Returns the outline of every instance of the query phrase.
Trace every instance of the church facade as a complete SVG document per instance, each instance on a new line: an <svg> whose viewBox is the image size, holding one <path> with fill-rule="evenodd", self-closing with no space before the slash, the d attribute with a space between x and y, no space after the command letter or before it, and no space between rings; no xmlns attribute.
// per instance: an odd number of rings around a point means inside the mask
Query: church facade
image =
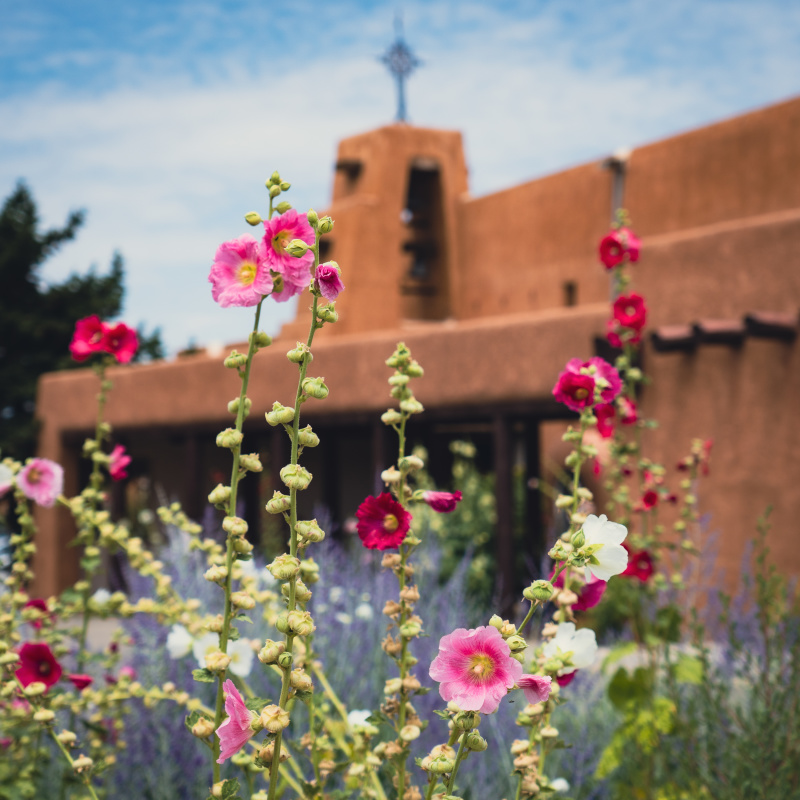
<svg viewBox="0 0 800 800"><path fill-rule="evenodd" d="M648 434L648 454L671 469L696 437L714 440L712 469L701 490L701 508L710 514L709 529L720 533L718 567L735 577L759 514L773 504L771 547L777 562L785 572L800 573L800 550L793 527L800 514L800 353L797 336L800 301L800 98L632 150L629 156L586 164L482 197L471 197L461 135L396 123L340 142L330 213L336 223L321 258L340 262L347 288L337 303L341 321L325 328L315 345L314 374L324 375L331 391L325 403L305 405L303 412L323 442L307 463L315 477L306 502L323 506L342 525L393 458L392 442L378 416L390 405L383 362L398 341L405 341L426 371L415 390L427 411L415 425L429 452L432 473L447 480L449 439L472 438L496 478L498 562L502 581L511 586L516 549L542 554L546 533L538 482L561 453L560 434L570 414L552 400L551 389L566 360L603 353L605 324L609 314L609 278L597 258L597 247L617 206L627 207L642 243L642 258L632 269L635 290L648 300L650 333L642 352L643 366L654 382L641 393L642 413L662 426ZM140 471L199 519L207 493L229 467L214 444L214 433L230 424L225 405L238 391L238 378L215 357L201 351L169 361L111 370L114 389L106 410L117 440L126 445ZM245 426L247 449L261 451L266 467L263 479L243 482L245 513L254 531L263 523L263 506L287 457L285 438L266 425L263 415L275 399L286 402L294 395L295 372L286 368L285 351L308 332L303 299L297 320L285 326L273 346L258 354L251 379L252 412ZM39 454L64 464L69 494L79 489L81 442L93 426L96 378L90 370L43 375L36 407L42 424ZM41 509L36 578L40 594L58 590L77 577L77 561L66 545L72 534L65 511ZM512 472L522 469L526 478L526 530L521 540L512 534Z"/></svg>

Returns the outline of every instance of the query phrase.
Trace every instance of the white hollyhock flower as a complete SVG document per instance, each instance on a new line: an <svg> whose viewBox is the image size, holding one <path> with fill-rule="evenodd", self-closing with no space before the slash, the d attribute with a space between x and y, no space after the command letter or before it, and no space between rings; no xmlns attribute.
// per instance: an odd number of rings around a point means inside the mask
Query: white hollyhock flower
<svg viewBox="0 0 800 800"><path fill-rule="evenodd" d="M111 598L111 593L106 589L100 588L90 597L90 602L101 608L106 606L109 602Z"/></svg>
<svg viewBox="0 0 800 800"><path fill-rule="evenodd" d="M550 782L550 787L553 791L564 793L569 791L570 785L567 780L561 777L555 779Z"/></svg>
<svg viewBox="0 0 800 800"><path fill-rule="evenodd" d="M4 464L0 463L0 497L4 494L13 486L14 480L14 475L11 469Z"/></svg>
<svg viewBox="0 0 800 800"><path fill-rule="evenodd" d="M364 621L368 621L372 619L374 615L373 607L368 603L365 602L358 605L355 610L354 613L357 618Z"/></svg>
<svg viewBox="0 0 800 800"><path fill-rule="evenodd" d="M219 634L212 632L207 632L192 642L192 653L200 668L206 668L206 654L219 650Z"/></svg>
<svg viewBox="0 0 800 800"><path fill-rule="evenodd" d="M371 716L372 712L368 710L351 710L347 715L347 721L351 727L359 726L362 727L369 724L366 720Z"/></svg>
<svg viewBox="0 0 800 800"><path fill-rule="evenodd" d="M613 575L621 574L627 568L628 556L627 552L621 544L627 535L627 528L620 524L609 521L605 515L598 517L594 515L589 515L583 525L582 530L585 537L584 547L601 545L593 554L593 558L598 563L587 563L586 566L598 580L608 581Z"/></svg>
<svg viewBox="0 0 800 800"><path fill-rule="evenodd" d="M544 645L543 651L546 657L550 658L563 656L570 652L570 666L558 671L559 676L570 674L576 670L590 666L595 659L598 649L594 631L588 628L577 630L574 623L568 622L566 623L559 623L556 635Z"/></svg>
<svg viewBox="0 0 800 800"><path fill-rule="evenodd" d="M191 651L194 640L192 636L184 626L179 624L174 624L171 629L166 642L166 646L169 654L172 659L178 659L184 657Z"/></svg>
<svg viewBox="0 0 800 800"><path fill-rule="evenodd" d="M227 652L231 659L229 670L239 677L246 677L250 674L252 667L254 653L250 639L239 639L228 643Z"/></svg>

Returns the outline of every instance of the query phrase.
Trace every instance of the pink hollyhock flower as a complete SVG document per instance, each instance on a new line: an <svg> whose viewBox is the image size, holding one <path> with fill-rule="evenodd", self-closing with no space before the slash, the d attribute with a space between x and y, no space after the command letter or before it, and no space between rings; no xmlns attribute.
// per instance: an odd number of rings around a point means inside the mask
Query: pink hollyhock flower
<svg viewBox="0 0 800 800"><path fill-rule="evenodd" d="M591 407L594 403L595 382L593 377L577 373L567 369L560 374L552 392L556 400L564 404L573 411L579 412L586 408Z"/></svg>
<svg viewBox="0 0 800 800"><path fill-rule="evenodd" d="M534 704L547 701L549 697L551 689L552 678L548 676L530 675L523 675L518 679L517 684L523 691L525 698L529 703Z"/></svg>
<svg viewBox="0 0 800 800"><path fill-rule="evenodd" d="M600 601L603 595L607 585L606 581L598 579L588 571L585 571L585 575L584 582L577 584L571 580L570 588L578 597L578 601L571 607L576 611L581 611L590 609L596 606ZM552 584L558 589L562 589L565 584L565 572L561 572ZM552 569L549 580L553 581L553 577L556 569Z"/></svg>
<svg viewBox="0 0 800 800"><path fill-rule="evenodd" d="M334 261L330 261L319 265L316 270L315 277L319 290L323 297L330 301L334 301L345 287L341 279L339 265Z"/></svg>
<svg viewBox="0 0 800 800"><path fill-rule="evenodd" d="M117 361L122 364L129 363L133 358L138 348L138 337L136 331L123 323L118 323L113 326L104 325L104 333L101 342L101 350L114 356Z"/></svg>
<svg viewBox="0 0 800 800"><path fill-rule="evenodd" d="M622 396L617 399L617 403L620 414L620 420L623 425L630 425L636 423L638 419L638 412L636 404L627 397Z"/></svg>
<svg viewBox="0 0 800 800"><path fill-rule="evenodd" d="M299 239L309 245L315 244L315 234L305 215L301 215L293 208L284 213L264 221L265 233L263 241L263 250L269 269L282 276L284 285L280 291L272 295L277 301L282 302L299 293L311 283L311 271L314 261L314 253L310 250L300 257L294 257L287 252L287 248L293 239Z"/></svg>
<svg viewBox="0 0 800 800"><path fill-rule="evenodd" d="M91 685L94 679L89 674L68 674L67 677L79 692Z"/></svg>
<svg viewBox="0 0 800 800"><path fill-rule="evenodd" d="M55 658L49 646L44 643L28 643L22 645L18 651L20 657L19 666L16 671L16 675L20 683L25 686L35 682L44 683L48 688L58 682L62 674L62 667Z"/></svg>
<svg viewBox="0 0 800 800"><path fill-rule="evenodd" d="M631 262L637 262L639 258L641 246L641 239L629 228L623 227L619 229L619 234L623 242L626 254Z"/></svg>
<svg viewBox="0 0 800 800"><path fill-rule="evenodd" d="M30 460L17 476L17 485L27 497L43 507L53 507L57 497L63 491L63 470L60 465L50 460L42 458L35 458Z"/></svg>
<svg viewBox="0 0 800 800"><path fill-rule="evenodd" d="M103 352L102 343L105 327L97 315L92 315L77 321L69 348L73 358L77 361L85 361L91 354Z"/></svg>
<svg viewBox="0 0 800 800"><path fill-rule="evenodd" d="M482 626L475 629L458 629L440 639L439 652L429 668L430 677L440 683L440 695L445 702L453 701L461 710L488 713L496 711L502 698L522 678L522 665L510 656L510 648L497 629L490 626Z"/></svg>
<svg viewBox="0 0 800 800"><path fill-rule="evenodd" d="M602 388L600 394L600 398L603 403L611 403L619 394L622 388L622 382L618 372L610 363L599 357L594 357L582 365L594 370L594 374L598 377L604 380L607 385ZM570 363L580 360L574 358Z"/></svg>
<svg viewBox="0 0 800 800"><path fill-rule="evenodd" d="M109 456L110 460L109 465L109 474L114 481L118 481L128 477L127 468L132 459L126 452L124 446L118 445L114 447Z"/></svg>
<svg viewBox="0 0 800 800"><path fill-rule="evenodd" d="M631 229L622 227L618 230L612 230L602 239L599 245L599 258L607 269L612 269L622 263L626 258L632 262L638 261L641 244L639 239Z"/></svg>
<svg viewBox="0 0 800 800"><path fill-rule="evenodd" d="M654 489L648 489L642 496L641 504L644 510L649 510L655 507L659 501L659 495Z"/></svg>
<svg viewBox="0 0 800 800"><path fill-rule="evenodd" d="M40 598L34 598L29 600L25 603L24 608L35 608L42 612L43 615L47 615L49 611L46 601ZM30 623L36 630L41 629L43 622L43 618L36 618L29 621Z"/></svg>
<svg viewBox="0 0 800 800"><path fill-rule="evenodd" d="M597 429L600 435L604 438L610 438L614 432L614 420L616 412L613 404L606 403L595 406L594 413L597 419Z"/></svg>
<svg viewBox="0 0 800 800"><path fill-rule="evenodd" d="M435 511L442 513L449 513L455 510L458 504L462 499L462 494L459 490L454 493L432 491L424 491L422 496L424 501Z"/></svg>
<svg viewBox="0 0 800 800"><path fill-rule="evenodd" d="M225 697L225 710L228 716L216 731L220 741L220 753L217 763L221 764L228 758L238 752L255 733L251 726L252 722L258 718L257 714L247 708L240 694L231 680L226 680L223 686Z"/></svg>
<svg viewBox="0 0 800 800"><path fill-rule="evenodd" d="M363 501L356 512L358 534L364 546L370 549L386 550L399 547L406 535L410 527L412 517L391 494L384 492L377 497L369 496Z"/></svg>
<svg viewBox="0 0 800 800"><path fill-rule="evenodd" d="M624 576L637 578L644 584L653 574L655 569L651 555L648 550L635 550L627 545L623 544L629 554L628 564L625 571L620 574Z"/></svg>
<svg viewBox="0 0 800 800"><path fill-rule="evenodd" d="M265 251L265 246L246 234L237 239L223 243L217 249L208 279L212 284L212 298L222 307L249 307L257 305L263 297L273 292L273 281L270 271L270 264Z"/></svg>
<svg viewBox="0 0 800 800"><path fill-rule="evenodd" d="M646 324L647 310L644 299L641 295L634 293L626 295L621 295L614 300L613 309L613 318L620 326L637 331L641 331Z"/></svg>

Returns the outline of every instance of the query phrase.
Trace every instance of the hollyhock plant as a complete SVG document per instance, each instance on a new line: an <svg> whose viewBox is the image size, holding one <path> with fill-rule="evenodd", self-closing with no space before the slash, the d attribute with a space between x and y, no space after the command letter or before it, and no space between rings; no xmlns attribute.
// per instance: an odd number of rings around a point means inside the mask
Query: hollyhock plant
<svg viewBox="0 0 800 800"><path fill-rule="evenodd" d="M638 419L638 411L636 403L628 398L623 396L618 398L617 404L620 416L620 422L624 425L631 425L636 423Z"/></svg>
<svg viewBox="0 0 800 800"><path fill-rule="evenodd" d="M571 606L574 611L581 611L590 609L596 606L600 601L605 591L607 583L603 580L598 579L587 570L585 570L585 578L583 583L578 583L571 581L570 588L578 597L578 601ZM562 571L554 581L553 578L556 570L552 570L549 577L555 588L562 589L565 584L565 572Z"/></svg>
<svg viewBox="0 0 800 800"><path fill-rule="evenodd" d="M337 262L332 261L321 264L316 268L315 279L319 290L323 297L329 301L334 301L345 287L341 279L341 273Z"/></svg>
<svg viewBox="0 0 800 800"><path fill-rule="evenodd" d="M614 405L609 403L604 403L595 407L594 412L597 422L597 430L603 438L610 438L614 432L614 420L616 415L616 411Z"/></svg>
<svg viewBox="0 0 800 800"><path fill-rule="evenodd" d="M459 503L462 499L462 493L459 491L452 493L436 491L424 491L421 498L435 511L442 513L450 513L454 511Z"/></svg>
<svg viewBox="0 0 800 800"><path fill-rule="evenodd" d="M113 326L104 325L104 331L101 343L102 351L113 355L120 364L127 364L132 360L138 348L138 337L136 331L123 323L119 323Z"/></svg>
<svg viewBox="0 0 800 800"><path fill-rule="evenodd" d="M16 671L16 675L20 683L25 686L35 682L43 682L48 689L60 680L62 673L62 668L47 644L26 642L19 649L19 666Z"/></svg>
<svg viewBox="0 0 800 800"><path fill-rule="evenodd" d="M93 677L87 674L68 674L67 677L77 690L81 691L89 686L93 683Z"/></svg>
<svg viewBox="0 0 800 800"><path fill-rule="evenodd" d="M552 678L548 676L530 675L523 675L517 682L518 687L523 690L524 695L528 703L534 704L547 701L549 697L551 689Z"/></svg>
<svg viewBox="0 0 800 800"><path fill-rule="evenodd" d="M653 574L655 570L651 554L645 549L639 550L635 550L624 543L623 544L628 553L628 565L621 575L625 577L631 577L639 579L642 583L646 583Z"/></svg>
<svg viewBox="0 0 800 800"><path fill-rule="evenodd" d="M641 240L629 227L620 227L619 232L623 242L626 254L629 260L634 263L638 261L641 248Z"/></svg>
<svg viewBox="0 0 800 800"><path fill-rule="evenodd" d="M25 603L24 608L32 608L36 609L42 613L42 616L30 620L30 624L36 629L41 629L43 622L43 617L49 613L49 609L45 600L40 598L32 598Z"/></svg>
<svg viewBox="0 0 800 800"><path fill-rule="evenodd" d="M276 301L283 302L299 293L311 283L311 272L314 262L314 253L310 250L300 257L294 257L287 252L287 248L293 239L300 239L308 245L315 245L315 234L306 217L300 214L294 209L290 209L283 214L274 216L269 220L264 221L265 234L263 241L263 252L269 269L283 277L283 287L272 295Z"/></svg>
<svg viewBox="0 0 800 800"><path fill-rule="evenodd" d="M555 636L543 645L543 653L547 658L564 657L569 654L569 665L559 669L557 674L558 682L563 685L560 679L572 675L576 670L586 668L592 664L596 656L598 648L594 631L589 628L584 628L577 630L575 624L571 622L559 623Z"/></svg>
<svg viewBox="0 0 800 800"><path fill-rule="evenodd" d="M14 485L14 474L10 468L4 464L0 464L0 498Z"/></svg>
<svg viewBox="0 0 800 800"><path fill-rule="evenodd" d="M127 467L131 462L131 458L126 452L123 445L116 445L109 455L109 474L113 481L118 481L128 477Z"/></svg>
<svg viewBox="0 0 800 800"><path fill-rule="evenodd" d="M64 473L60 465L48 459L42 458L35 458L28 461L17 476L17 484L25 496L42 506L48 508L53 506L58 496L63 490Z"/></svg>
<svg viewBox="0 0 800 800"><path fill-rule="evenodd" d="M647 489L644 493L641 499L641 508L645 510L650 510L658 504L659 500L659 494L653 489Z"/></svg>
<svg viewBox="0 0 800 800"><path fill-rule="evenodd" d="M77 321L69 349L74 360L81 362L87 359L93 354L103 352L102 342L105 331L105 326L97 315L92 315Z"/></svg>
<svg viewBox="0 0 800 800"><path fill-rule="evenodd" d="M377 497L369 496L363 501L356 512L358 534L364 546L370 549L386 550L399 547L406 535L410 527L412 517L391 494L384 492Z"/></svg>
<svg viewBox="0 0 800 800"><path fill-rule="evenodd" d="M644 299L641 295L635 293L631 293L626 295L621 295L614 300L613 309L613 319L622 327L637 331L641 331L646 324L647 310Z"/></svg>
<svg viewBox="0 0 800 800"><path fill-rule="evenodd" d="M212 298L222 307L247 307L256 306L264 296L273 292L273 281L270 271L270 264L265 252L265 246L247 234L236 239L223 243L217 249L208 279L212 286Z"/></svg>
<svg viewBox="0 0 800 800"><path fill-rule="evenodd" d="M627 528L620 524L609 521L605 515L589 515L583 524L582 529L585 539L584 548L593 548L591 560L586 564L586 568L597 578L607 582L611 576L622 573L627 566L628 554L622 544L627 534Z"/></svg>
<svg viewBox="0 0 800 800"><path fill-rule="evenodd" d="M187 629L182 625L176 623L171 628L166 641L166 645L170 658L175 659L179 659L189 654L192 650L194 639Z"/></svg>
<svg viewBox="0 0 800 800"><path fill-rule="evenodd" d="M225 696L225 711L228 715L216 731L220 742L220 753L217 763L221 764L227 759L239 751L255 733L251 725L259 717L256 713L248 709L232 681L228 678L223 685Z"/></svg>
<svg viewBox="0 0 800 800"><path fill-rule="evenodd" d="M475 629L457 629L440 640L438 654L431 664L429 672L431 678L440 683L439 691L443 700L455 703L461 710L488 713L496 711L502 698L522 678L522 665L512 657L509 646L495 627L482 626Z"/></svg>
<svg viewBox="0 0 800 800"><path fill-rule="evenodd" d="M599 243L599 257L602 264L609 270L619 266L627 259L632 262L638 261L641 244L639 239L631 229L624 227L617 230L611 230Z"/></svg>
<svg viewBox="0 0 800 800"><path fill-rule="evenodd" d="M593 377L575 372L568 369L560 374L552 392L556 400L564 404L573 411L579 412L594 405L595 382Z"/></svg>

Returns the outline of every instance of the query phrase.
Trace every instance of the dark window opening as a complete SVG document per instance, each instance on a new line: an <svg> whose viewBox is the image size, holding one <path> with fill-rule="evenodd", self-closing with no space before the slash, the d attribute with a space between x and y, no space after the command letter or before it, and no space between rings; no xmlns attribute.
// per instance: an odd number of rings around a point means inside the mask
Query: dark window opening
<svg viewBox="0 0 800 800"><path fill-rule="evenodd" d="M336 164L336 169L337 175L342 177L337 182L335 193L337 197L345 197L355 193L363 170L363 166L362 162L356 159L341 159Z"/></svg>
<svg viewBox="0 0 800 800"><path fill-rule="evenodd" d="M319 242L319 262L323 263L331 260L331 253L333 249L333 242L328 238L321 238Z"/></svg>
<svg viewBox="0 0 800 800"><path fill-rule="evenodd" d="M568 307L577 305L577 291L578 289L577 282L573 281L566 281L563 285L564 306Z"/></svg>

